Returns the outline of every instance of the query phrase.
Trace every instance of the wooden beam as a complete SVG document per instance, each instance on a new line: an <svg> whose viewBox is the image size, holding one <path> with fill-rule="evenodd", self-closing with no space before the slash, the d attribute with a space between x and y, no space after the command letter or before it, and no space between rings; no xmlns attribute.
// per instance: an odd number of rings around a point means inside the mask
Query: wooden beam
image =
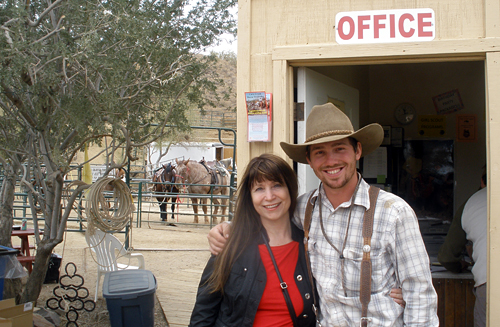
<svg viewBox="0 0 500 327"><path fill-rule="evenodd" d="M488 53L486 57L485 76L486 80L485 84L486 92L486 136L487 158L487 176L488 198L488 252L487 256L488 260L487 273L487 326L494 326L500 317L500 280L495 277L500 268L500 204L498 200L500 196L500 155L497 151L500 147L500 109L500 92L497 91L500 89L500 52L495 53Z"/></svg>
<svg viewBox="0 0 500 327"><path fill-rule="evenodd" d="M428 42L412 43L394 43L358 45L321 44L290 46L278 46L274 48L272 55L273 60L288 60L291 65L297 66L303 63L315 63L318 65L330 65L336 63L344 65L348 62L353 64L362 62L369 65L371 61L385 63L394 63L394 61L414 60L420 58L426 62L445 61L484 60L485 53L500 51L500 37L492 37L490 38L450 40L441 40Z"/></svg>

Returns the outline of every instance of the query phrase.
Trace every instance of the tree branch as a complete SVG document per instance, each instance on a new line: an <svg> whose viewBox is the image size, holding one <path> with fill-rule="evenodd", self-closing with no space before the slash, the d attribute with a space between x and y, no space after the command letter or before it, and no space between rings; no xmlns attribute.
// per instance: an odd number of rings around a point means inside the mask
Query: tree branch
<svg viewBox="0 0 500 327"><path fill-rule="evenodd" d="M110 134L100 134L102 135L98 135L90 136L81 141L80 145L76 148L73 151L69 157L69 162L71 162L78 151L84 146L86 142L90 140L108 136L111 137L113 136Z"/></svg>
<svg viewBox="0 0 500 327"><path fill-rule="evenodd" d="M45 16L58 6L65 0L57 0L53 3L46 9L40 15L37 21L31 21L29 18L28 21L28 25L31 27L35 27L39 25ZM63 18L64 16L60 17Z"/></svg>
<svg viewBox="0 0 500 327"><path fill-rule="evenodd" d="M33 44L39 43L52 36L52 35L57 33L65 29L65 27L59 28L60 24L65 17L63 14L59 20L57 24L55 29L41 38L31 43L30 46L35 45Z"/></svg>
<svg viewBox="0 0 500 327"><path fill-rule="evenodd" d="M77 188L72 194L68 200L65 211L64 212L61 217L61 222L58 229L56 239L58 240L62 240L66 227L67 221L68 219L74 203L77 197L83 190L87 189L92 185L86 184L82 184L77 187Z"/></svg>
<svg viewBox="0 0 500 327"><path fill-rule="evenodd" d="M169 111L162 124L157 127L155 132L156 134L158 130L160 130L156 136L152 138L147 138L146 141L139 143L131 143L132 148L133 147L138 147L146 145L150 143L154 142L165 134L164 130L166 125L175 106L175 105L180 97L184 92L193 82L193 80L192 80L184 86L178 93L171 106Z"/></svg>
<svg viewBox="0 0 500 327"><path fill-rule="evenodd" d="M1 82L0 86L1 85L4 91L4 93L7 97L18 109L23 118L26 120L31 127L35 127L36 125L34 119L25 111L25 107L23 102L19 97L15 95L15 92L2 82Z"/></svg>

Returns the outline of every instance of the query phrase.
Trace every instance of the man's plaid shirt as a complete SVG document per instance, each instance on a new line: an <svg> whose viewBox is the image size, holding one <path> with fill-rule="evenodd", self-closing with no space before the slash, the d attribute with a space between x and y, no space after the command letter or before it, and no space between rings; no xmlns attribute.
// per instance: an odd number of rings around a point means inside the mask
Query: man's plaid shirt
<svg viewBox="0 0 500 327"><path fill-rule="evenodd" d="M377 200L371 244L372 278L372 292L367 314L371 321L367 326L439 326L437 314L437 296L433 287L428 256L421 236L417 219L413 210L405 201L393 194L381 190ZM363 245L362 230L364 212L369 208L369 185L362 179L355 198L348 235L344 251L344 273L342 272L340 255L325 239L321 230L319 215L319 207L317 201L313 212L309 238L309 251L313 274L316 280L320 301L322 326L360 326L361 306L359 297L360 285L360 265L363 254L362 249ZM321 184L315 195L321 195L323 224L326 234L337 249L342 250L345 237L351 201L343 203L335 210L330 203ZM294 215L294 222L302 229L306 205L310 192L299 197L297 208ZM406 306L405 310L389 296L391 289L401 287ZM344 277L345 290L341 283Z"/></svg>

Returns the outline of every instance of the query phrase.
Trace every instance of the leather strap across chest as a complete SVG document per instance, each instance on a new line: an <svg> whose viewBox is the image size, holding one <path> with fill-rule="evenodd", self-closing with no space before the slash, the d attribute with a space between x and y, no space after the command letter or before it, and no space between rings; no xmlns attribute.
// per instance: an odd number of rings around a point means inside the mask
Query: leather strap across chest
<svg viewBox="0 0 500 327"><path fill-rule="evenodd" d="M362 233L363 239L363 258L361 264L360 291L360 301L362 305L361 320L361 327L366 327L370 319L368 316L368 307L371 297L371 285L372 265L370 256L371 248L371 239L373 232L373 224L376 202L380 189L376 187L370 186L369 192L370 206L365 212L363 220L363 229Z"/></svg>
<svg viewBox="0 0 500 327"><path fill-rule="evenodd" d="M368 307L371 297L371 280L372 268L370 256L371 248L371 239L373 232L373 223L376 203L380 189L376 187L370 186L369 191L370 206L368 210L366 210L363 219L363 229L362 233L363 239L363 258L361 264L360 289L360 301L362 305L361 316L362 316L360 324L362 327L366 327L371 318L367 317L368 311ZM314 197L315 192L312 193L307 202L304 223L304 240L306 259L309 277L312 285L313 283L313 279L309 254L308 251L308 245L309 233L316 197ZM316 319L319 327L319 317L317 312L317 308L315 291L313 289L313 298L314 300L313 309L316 314Z"/></svg>

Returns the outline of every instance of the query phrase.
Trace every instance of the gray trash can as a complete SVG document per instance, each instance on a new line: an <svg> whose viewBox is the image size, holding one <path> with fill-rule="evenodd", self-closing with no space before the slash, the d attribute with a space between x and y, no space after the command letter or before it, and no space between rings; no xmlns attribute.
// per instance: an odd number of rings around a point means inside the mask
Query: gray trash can
<svg viewBox="0 0 500 327"><path fill-rule="evenodd" d="M103 296L106 300L108 311L109 311L110 323L112 327L154 327L154 307L155 301L154 296L157 286L156 279L151 271L139 269L141 270L123 270L106 273L103 284Z"/></svg>

